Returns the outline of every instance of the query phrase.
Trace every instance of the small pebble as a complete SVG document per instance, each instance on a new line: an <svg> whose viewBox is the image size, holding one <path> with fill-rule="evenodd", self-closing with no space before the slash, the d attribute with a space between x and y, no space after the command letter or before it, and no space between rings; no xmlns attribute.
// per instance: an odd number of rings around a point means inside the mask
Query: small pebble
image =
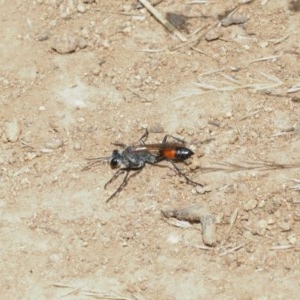
<svg viewBox="0 0 300 300"><path fill-rule="evenodd" d="M299 213L295 213L294 218L293 216L294 221L300 221L300 214ZM297 203L299 203L298 201Z"/></svg>
<svg viewBox="0 0 300 300"><path fill-rule="evenodd" d="M259 45L261 48L265 48L269 45L268 41L263 41L259 43Z"/></svg>
<svg viewBox="0 0 300 300"><path fill-rule="evenodd" d="M202 186L204 187L199 186L198 185L195 189L198 194L204 194L210 192L212 191L210 190L212 190L210 186L206 185L208 186Z"/></svg>
<svg viewBox="0 0 300 300"><path fill-rule="evenodd" d="M6 123L5 133L6 139L10 142L16 142L18 139L21 132L20 124L19 123L17 119L14 119Z"/></svg>
<svg viewBox="0 0 300 300"><path fill-rule="evenodd" d="M76 36L71 34L67 34L54 38L51 48L55 51L60 54L67 54L75 52L78 46L78 40Z"/></svg>
<svg viewBox="0 0 300 300"><path fill-rule="evenodd" d="M276 218L280 218L281 216L282 215L280 210L276 210L274 213L274 215ZM269 213L270 213L270 212L269 211Z"/></svg>
<svg viewBox="0 0 300 300"><path fill-rule="evenodd" d="M214 28L210 30L205 34L205 37L206 41L211 41L219 39L222 35L222 33L220 29L221 28Z"/></svg>
<svg viewBox="0 0 300 300"><path fill-rule="evenodd" d="M75 142L73 146L73 149L76 150L81 150L81 146L79 142Z"/></svg>
<svg viewBox="0 0 300 300"><path fill-rule="evenodd" d="M27 152L24 156L24 161L31 161L37 157L38 157L38 153L34 152Z"/></svg>
<svg viewBox="0 0 300 300"><path fill-rule="evenodd" d="M268 216L267 219L268 226L269 225L274 225L275 223L275 221L273 217L272 216Z"/></svg>
<svg viewBox="0 0 300 300"><path fill-rule="evenodd" d="M153 102L156 98L154 94L153 93L149 93L151 94L145 95L145 100L148 102Z"/></svg>
<svg viewBox="0 0 300 300"><path fill-rule="evenodd" d="M297 238L295 234L293 233L289 235L288 238L289 243L293 245L297 244Z"/></svg>
<svg viewBox="0 0 300 300"><path fill-rule="evenodd" d="M63 256L60 252L59 254L52 254L49 258L50 261L54 263L57 263L63 260Z"/></svg>
<svg viewBox="0 0 300 300"><path fill-rule="evenodd" d="M128 26L128 27L123 28L122 31L125 35L129 35L130 34L132 30L131 27Z"/></svg>
<svg viewBox="0 0 300 300"><path fill-rule="evenodd" d="M176 244L180 242L182 238L181 236L175 233L171 233L167 238L167 242L171 244Z"/></svg>
<svg viewBox="0 0 300 300"><path fill-rule="evenodd" d="M285 221L282 221L278 223L279 228L283 231L286 232L286 231L290 231L291 227L290 223L289 223Z"/></svg>
<svg viewBox="0 0 300 300"><path fill-rule="evenodd" d="M257 207L260 208L264 208L265 206L265 200L261 200L260 202L259 200Z"/></svg>
<svg viewBox="0 0 300 300"><path fill-rule="evenodd" d="M152 126L150 126L149 131L149 132L154 133L163 133L164 131L164 130L163 126L159 125L160 124L156 124Z"/></svg>
<svg viewBox="0 0 300 300"><path fill-rule="evenodd" d="M37 37L36 37L38 41L45 41L49 39L50 37L50 32L48 31L42 31L38 33Z"/></svg>
<svg viewBox="0 0 300 300"><path fill-rule="evenodd" d="M130 4L126 4L128 5L123 5L122 10L123 12L128 13L132 10L132 5Z"/></svg>
<svg viewBox="0 0 300 300"><path fill-rule="evenodd" d="M233 134L229 139L229 143L231 144L235 144L239 139L239 135L237 134Z"/></svg>
<svg viewBox="0 0 300 300"><path fill-rule="evenodd" d="M225 27L236 24L242 24L244 23L249 19L245 16L244 16L233 14L234 15L229 15L223 19L221 21L221 25Z"/></svg>
<svg viewBox="0 0 300 300"><path fill-rule="evenodd" d="M81 36L87 39L90 37L90 28L86 27L83 27L81 30Z"/></svg>
<svg viewBox="0 0 300 300"><path fill-rule="evenodd" d="M233 113L231 111L227 111L225 114L225 118L228 118L229 119L233 117Z"/></svg>
<svg viewBox="0 0 300 300"><path fill-rule="evenodd" d="M191 71L195 73L198 71L200 66L200 62L196 61L194 61L191 66Z"/></svg>
<svg viewBox="0 0 300 300"><path fill-rule="evenodd" d="M85 118L83 117L79 117L81 118L78 118L77 122L80 123L84 123L85 122Z"/></svg>
<svg viewBox="0 0 300 300"><path fill-rule="evenodd" d="M107 40L103 40L102 42L102 46L106 49L108 49L110 46L110 42Z"/></svg>
<svg viewBox="0 0 300 300"><path fill-rule="evenodd" d="M261 236L265 235L267 228L268 224L266 220L263 219L259 220L256 224L255 229L253 233L258 235Z"/></svg>
<svg viewBox="0 0 300 300"><path fill-rule="evenodd" d="M81 246L84 247L88 247L89 245L90 244L86 241L83 241Z"/></svg>
<svg viewBox="0 0 300 300"><path fill-rule="evenodd" d="M80 39L79 37L77 44L80 49L83 49L87 47L87 42L85 38L81 37Z"/></svg>
<svg viewBox="0 0 300 300"><path fill-rule="evenodd" d="M243 207L244 210L247 211L253 210L257 206L258 202L256 199L250 199L248 200L247 200Z"/></svg>
<svg viewBox="0 0 300 300"><path fill-rule="evenodd" d="M45 146L47 147L45 148L52 149L57 149L63 146L63 144L64 144L62 139L58 138L54 139L53 139L47 142Z"/></svg>
<svg viewBox="0 0 300 300"><path fill-rule="evenodd" d="M179 127L176 131L177 134L183 134L185 130L183 127Z"/></svg>
<svg viewBox="0 0 300 300"><path fill-rule="evenodd" d="M198 158L196 157L192 159L192 162L190 166L188 167L192 170L195 170L201 168L201 160Z"/></svg>
<svg viewBox="0 0 300 300"><path fill-rule="evenodd" d="M101 71L101 67L100 66L96 66L92 71L92 74L95 76L99 76L99 75Z"/></svg>
<svg viewBox="0 0 300 300"><path fill-rule="evenodd" d="M83 13L86 12L86 7L83 3L79 2L77 6L77 10L79 13Z"/></svg>

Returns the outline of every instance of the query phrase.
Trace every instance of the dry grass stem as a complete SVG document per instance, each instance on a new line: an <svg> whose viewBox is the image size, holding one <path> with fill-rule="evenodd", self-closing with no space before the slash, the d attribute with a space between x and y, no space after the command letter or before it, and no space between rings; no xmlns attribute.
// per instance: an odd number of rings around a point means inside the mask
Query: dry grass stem
<svg viewBox="0 0 300 300"><path fill-rule="evenodd" d="M196 4L206 4L210 1L206 0L193 0L188 3L189 5Z"/></svg>
<svg viewBox="0 0 300 300"><path fill-rule="evenodd" d="M228 75L223 73L220 73L220 75L229 81L233 83L238 85L242 85L243 84L231 76Z"/></svg>
<svg viewBox="0 0 300 300"><path fill-rule="evenodd" d="M208 24L209 25L205 25L205 26L198 29L196 31L189 35L187 40L182 42L183 43L177 44L179 45L172 46L168 49L171 51L174 51L186 46L188 46L193 43L197 43L203 38L206 33L206 32L203 33L199 35L197 35L198 33L203 31L203 30L208 28L208 30L214 26L216 25L211 26Z"/></svg>
<svg viewBox="0 0 300 300"><path fill-rule="evenodd" d="M169 224L176 227L184 228L188 228L192 227L191 223L187 221L184 221L173 218L168 219L164 218L165 221Z"/></svg>
<svg viewBox="0 0 300 300"><path fill-rule="evenodd" d="M212 250L212 248L204 245L196 245L192 246L192 247L203 250Z"/></svg>
<svg viewBox="0 0 300 300"><path fill-rule="evenodd" d="M81 292L82 289L79 287L78 288L74 288L69 292L61 296L62 297L66 297L72 295L76 295Z"/></svg>
<svg viewBox="0 0 300 300"><path fill-rule="evenodd" d="M279 58L281 57L279 56L268 56L270 57L265 57L249 61L249 63L259 62L266 61L270 60L275 61Z"/></svg>
<svg viewBox="0 0 300 300"><path fill-rule="evenodd" d="M269 250L286 250L296 247L293 245L279 245L271 247L270 246Z"/></svg>
<svg viewBox="0 0 300 300"><path fill-rule="evenodd" d="M253 162L254 161L247 161L245 159L243 163L220 162L218 162L214 167L213 165L208 167L203 166L201 169L202 174L203 173L218 172L226 172L230 173L233 172L248 171L255 170L264 171L277 170L288 169L299 168L300 166L300 162L296 163L286 164L279 163L267 161L262 160Z"/></svg>
<svg viewBox="0 0 300 300"><path fill-rule="evenodd" d="M272 137L280 136L289 134L290 133L295 131L296 124L294 125L293 126L283 130L279 132L272 135Z"/></svg>
<svg viewBox="0 0 300 300"><path fill-rule="evenodd" d="M290 93L294 93L300 91L300 83L297 84L288 89L287 91L288 95Z"/></svg>
<svg viewBox="0 0 300 300"><path fill-rule="evenodd" d="M157 53L166 51L168 49L142 49L137 51L141 52L152 53Z"/></svg>
<svg viewBox="0 0 300 300"><path fill-rule="evenodd" d="M235 247L231 249L225 251L218 256L224 256L228 254L236 251L244 247L244 245L242 244L240 245Z"/></svg>
<svg viewBox="0 0 300 300"><path fill-rule="evenodd" d="M56 283L52 283L54 284L50 284L54 287L63 288L68 288L72 289L75 288L71 286L66 284Z"/></svg>
<svg viewBox="0 0 300 300"><path fill-rule="evenodd" d="M191 49L201 54L208 55L205 53L201 50L195 47L191 46L190 47Z"/></svg>
<svg viewBox="0 0 300 300"><path fill-rule="evenodd" d="M230 85L228 82L228 85L222 86L217 86L207 82L203 82L199 83L195 82L194 84L199 87L205 90L209 90L218 92L231 91L235 91L241 89L251 89L255 91L261 91L270 89L278 87L278 84L272 84L268 83L260 84L252 84L234 85ZM225 82L219 81L218 84L221 84Z"/></svg>
<svg viewBox="0 0 300 300"><path fill-rule="evenodd" d="M109 300L134 300L131 298L124 297L105 295L107 294L95 293L85 293L85 296L91 297L96 299Z"/></svg>
<svg viewBox="0 0 300 300"><path fill-rule="evenodd" d="M226 239L229 239L232 229L237 219L238 214L239 210L237 207L231 216L230 223L230 227L228 229L227 235Z"/></svg>
<svg viewBox="0 0 300 300"><path fill-rule="evenodd" d="M279 79L276 77L261 71L259 71L260 74L271 81L272 81L276 83L281 85L282 84L284 83Z"/></svg>
<svg viewBox="0 0 300 300"><path fill-rule="evenodd" d="M232 76L223 72L228 71L247 71L246 68L242 69L241 67L226 67L222 68L203 73L197 76L198 82L193 82L199 89L208 92L223 92L225 91L230 92L242 89L247 89L252 90L255 92L261 92L269 94L276 96L283 96L290 93L294 93L300 91L300 85L299 80L295 83L290 83L294 80L287 80L283 81L275 76L259 70L256 74L254 74L250 77L248 73L244 74L245 78L241 78L241 74L238 79L237 76ZM215 75L213 79L208 79L204 80L205 77L208 77L213 74ZM288 89L284 88L287 86L292 86ZM215 77L223 77L219 79Z"/></svg>
<svg viewBox="0 0 300 300"><path fill-rule="evenodd" d="M202 27L199 27L199 28L195 30L186 37L189 39L195 36L200 32L209 27L209 29L210 29L218 24L216 22L214 25L210 25L208 24Z"/></svg>
<svg viewBox="0 0 300 300"><path fill-rule="evenodd" d="M201 40L202 36L200 37L196 36L198 37L195 37L189 40L185 41L182 43L181 43L178 45L173 46L169 48L170 51L174 51L186 46L190 45L192 43L199 41L200 38Z"/></svg>
<svg viewBox="0 0 300 300"><path fill-rule="evenodd" d="M260 113L264 110L263 109L262 107L254 111L239 119L239 121L243 121L250 117L251 117Z"/></svg>
<svg viewBox="0 0 300 300"><path fill-rule="evenodd" d="M281 43L286 40L290 37L290 34L288 34L278 39L272 39L268 41L271 42L275 45Z"/></svg>
<svg viewBox="0 0 300 300"><path fill-rule="evenodd" d="M300 180L298 179L292 179L293 182L297 184L292 187L289 189L296 190L300 190Z"/></svg>
<svg viewBox="0 0 300 300"><path fill-rule="evenodd" d="M69 285L58 283L55 283L51 284L53 287L64 288L72 289L72 291L60 297L65 297L71 295L77 294L80 291L84 293L86 295L84 296L92 297L97 299L110 300L132 300L134 299L123 296L117 296L111 295L104 293L100 293L96 291L92 291L83 289L78 287L74 287Z"/></svg>

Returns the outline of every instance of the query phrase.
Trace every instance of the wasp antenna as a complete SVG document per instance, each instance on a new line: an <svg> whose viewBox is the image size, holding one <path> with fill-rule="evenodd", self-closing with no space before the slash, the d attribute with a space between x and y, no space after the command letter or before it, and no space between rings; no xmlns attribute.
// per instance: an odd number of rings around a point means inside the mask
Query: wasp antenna
<svg viewBox="0 0 300 300"><path fill-rule="evenodd" d="M111 158L111 156L107 156L109 157L104 157L90 158L85 158L85 160L90 161L109 161Z"/></svg>
<svg viewBox="0 0 300 300"><path fill-rule="evenodd" d="M111 156L108 157L104 157L92 158L85 158L85 159L90 162L87 165L81 169L81 171L85 171L88 170L97 165L99 165L103 162L105 161L109 161L111 158Z"/></svg>

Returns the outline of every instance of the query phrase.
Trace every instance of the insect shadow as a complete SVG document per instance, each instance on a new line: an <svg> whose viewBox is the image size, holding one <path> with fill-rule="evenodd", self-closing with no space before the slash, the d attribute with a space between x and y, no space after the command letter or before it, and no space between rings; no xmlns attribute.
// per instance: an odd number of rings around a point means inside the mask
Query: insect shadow
<svg viewBox="0 0 300 300"><path fill-rule="evenodd" d="M81 171L85 171L96 165L97 165L104 161L108 161L112 169L119 168L108 182L104 185L104 189L122 174L126 173L121 184L116 190L106 201L107 202L110 200L125 187L131 177L136 175L144 168L146 164L155 165L163 161L169 162L178 174L186 179L187 183L194 185L203 186L203 184L194 181L184 174L176 164L176 162L182 162L194 154L193 151L185 146L185 141L171 135L166 135L160 143L148 144L146 143L149 134L148 129L139 140L139 144L131 146L127 146L121 143L113 143L113 145L123 148L123 150L113 150L111 156L107 157L88 158L89 163ZM174 142L168 142L171 138Z"/></svg>

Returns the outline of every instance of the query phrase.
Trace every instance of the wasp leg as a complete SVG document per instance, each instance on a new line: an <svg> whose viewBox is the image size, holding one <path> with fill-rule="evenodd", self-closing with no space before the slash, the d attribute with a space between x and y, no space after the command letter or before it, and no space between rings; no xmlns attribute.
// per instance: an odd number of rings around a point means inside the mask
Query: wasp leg
<svg viewBox="0 0 300 300"><path fill-rule="evenodd" d="M107 202L109 201L126 186L130 178L138 173L142 170L142 168L135 170L137 171L129 176L130 171L132 171L132 169L127 169L127 168L125 169L121 169L117 171L110 181L105 184L105 187L121 174L121 173L126 172L126 174L122 182L115 192L105 201ZM121 171L123 172L118 172Z"/></svg>
<svg viewBox="0 0 300 300"><path fill-rule="evenodd" d="M170 162L175 169L177 173L185 178L187 182L193 185L197 185L203 187L204 185L195 181L191 180L188 176L183 173L172 160L168 160L166 161Z"/></svg>
<svg viewBox="0 0 300 300"><path fill-rule="evenodd" d="M145 145L145 143L148 137L149 133L148 129L146 127L145 132L139 140L140 145Z"/></svg>
<svg viewBox="0 0 300 300"><path fill-rule="evenodd" d="M122 168L120 169L116 172L115 173L108 182L107 181L105 185L104 186L104 190L107 186L108 185L114 181L118 176L126 171L129 172L129 170L125 168Z"/></svg>
<svg viewBox="0 0 300 300"><path fill-rule="evenodd" d="M170 138L171 138L177 142L179 142L183 144L185 144L187 143L183 140L178 138L171 135L166 135L163 139L161 143L164 144L165 144L167 143L167 139Z"/></svg>
<svg viewBox="0 0 300 300"><path fill-rule="evenodd" d="M119 176L119 174L124 172L125 171L126 171L126 174L122 182L115 192L105 201L108 202L119 192L120 192L127 183L128 181L129 170L118 170L109 182L105 184L105 188L106 187L108 183L112 182L115 178ZM123 172L118 172L121 171Z"/></svg>
<svg viewBox="0 0 300 300"><path fill-rule="evenodd" d="M115 143L111 143L112 145L120 147L124 149L128 146L127 145L123 143L119 143L117 142Z"/></svg>

